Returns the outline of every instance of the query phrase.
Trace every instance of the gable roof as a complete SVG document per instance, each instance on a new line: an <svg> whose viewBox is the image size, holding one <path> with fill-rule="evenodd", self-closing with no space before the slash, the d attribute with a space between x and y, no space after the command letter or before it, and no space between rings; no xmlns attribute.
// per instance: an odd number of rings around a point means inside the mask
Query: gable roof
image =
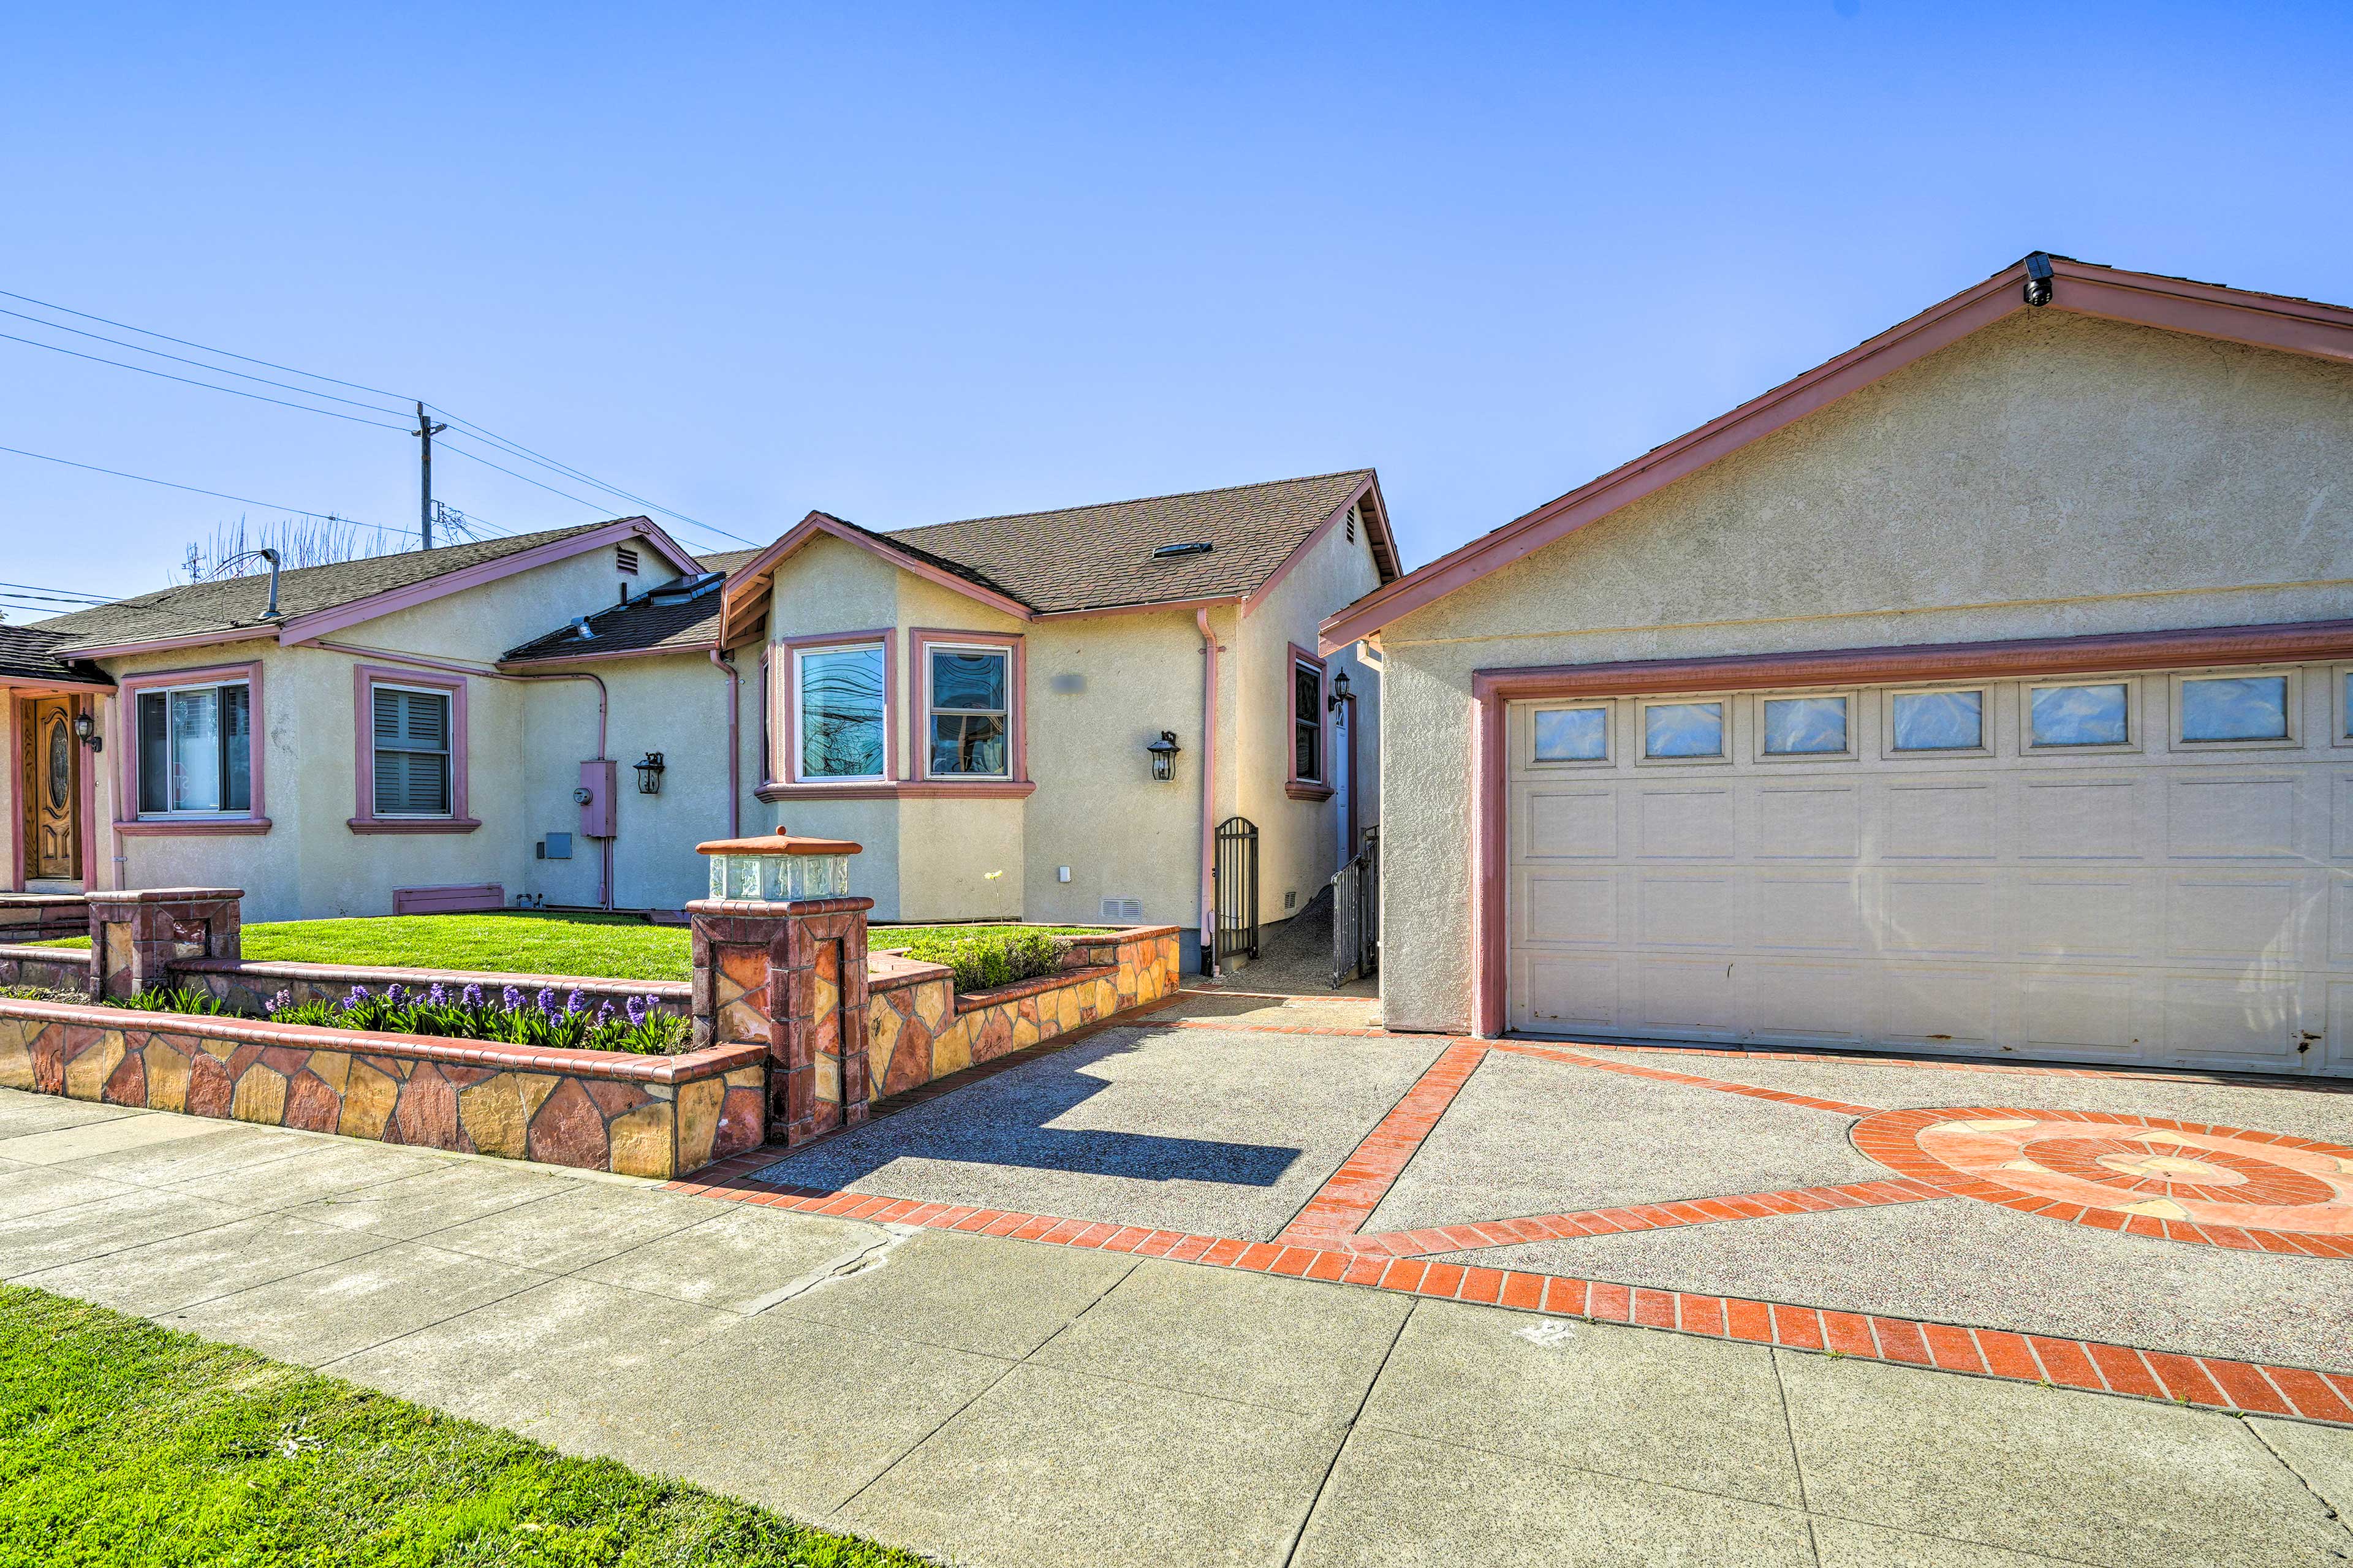
<svg viewBox="0 0 2353 1568"><path fill-rule="evenodd" d="M638 517L283 571L279 575L279 617L268 619L269 574L264 573L182 585L37 622L63 652L92 654L153 644L191 644L272 636L283 644L299 641L628 537L641 536L682 570L694 570L693 559L647 518Z"/></svg>
<svg viewBox="0 0 2353 1568"><path fill-rule="evenodd" d="M16 684L111 687L112 681L98 667L65 657L58 652L62 640L38 626L31 626L0 624L0 689Z"/></svg>
<svg viewBox="0 0 2353 1568"><path fill-rule="evenodd" d="M2164 276L2127 271L2037 252L1879 335L1366 595L1328 618L1319 627L1319 648L1328 654L1382 627L2014 312L2035 308L2061 310L2353 363L2353 309Z"/></svg>
<svg viewBox="0 0 2353 1568"><path fill-rule="evenodd" d="M725 623L729 644L740 640L768 595L773 572L782 561L819 533L839 538L1019 618L1242 599L1263 591L1314 536L1357 503L1382 580L1397 575L1398 561L1375 471L1359 469L1208 490L881 531L818 511L730 574ZM1166 545L1209 543L1208 551L1163 558L1153 553Z"/></svg>

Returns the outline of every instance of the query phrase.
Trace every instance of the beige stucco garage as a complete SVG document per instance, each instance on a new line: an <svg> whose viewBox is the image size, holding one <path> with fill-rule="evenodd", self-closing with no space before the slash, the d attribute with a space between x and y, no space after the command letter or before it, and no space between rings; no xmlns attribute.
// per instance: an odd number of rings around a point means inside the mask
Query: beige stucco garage
<svg viewBox="0 0 2353 1568"><path fill-rule="evenodd" d="M2036 257L1369 596L1324 624L1324 646L1364 645L1383 671L1386 826L1383 999L1388 1026L1756 1044L1837 1044L2084 1060L2353 1074L2353 310Z"/></svg>

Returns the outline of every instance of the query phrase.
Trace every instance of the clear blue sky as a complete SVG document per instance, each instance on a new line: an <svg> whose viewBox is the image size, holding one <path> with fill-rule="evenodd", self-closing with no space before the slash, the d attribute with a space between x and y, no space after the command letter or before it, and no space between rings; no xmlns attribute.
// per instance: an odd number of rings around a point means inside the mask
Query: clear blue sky
<svg viewBox="0 0 2353 1568"><path fill-rule="evenodd" d="M1419 563L1866 337L2032 249L2336 301L2353 300L2353 6L2017 5L1940 8L1870 0L1724 5L938 6L15 6L0 46L0 289L431 401L691 516L764 542L814 506L881 528L1377 465L1410 563ZM415 442L406 437L156 381L0 340L0 444L397 527L415 521ZM187 540L251 510L0 454L0 579L116 594L158 588ZM599 515L459 459L441 460L438 493L512 531ZM136 357L0 317L0 331Z"/></svg>

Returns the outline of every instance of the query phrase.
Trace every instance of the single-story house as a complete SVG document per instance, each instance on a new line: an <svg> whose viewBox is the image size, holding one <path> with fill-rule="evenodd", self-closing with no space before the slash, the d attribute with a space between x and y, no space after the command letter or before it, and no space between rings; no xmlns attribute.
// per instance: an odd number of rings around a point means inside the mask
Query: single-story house
<svg viewBox="0 0 2353 1568"><path fill-rule="evenodd" d="M1769 1045L1832 1045L2298 1073L2353 1074L2353 310L2035 255L1786 384L1378 589L1324 621L1318 646L1365 650L1383 674L1383 1010L1389 1027Z"/></svg>
<svg viewBox="0 0 2353 1568"><path fill-rule="evenodd" d="M1347 652L1330 659L1313 649L1318 622L1399 572L1376 475L1360 471L881 533L816 512L766 549L697 558L645 518L185 585L0 632L10 758L0 794L12 829L8 887L30 891L170 885L240 886L251 921L524 905L670 910L708 891L695 843L776 824L864 844L852 877L879 920L1211 923L1219 824L1246 823L1256 849L1256 889L1245 889L1269 923L1306 903L1377 817L1376 683Z"/></svg>

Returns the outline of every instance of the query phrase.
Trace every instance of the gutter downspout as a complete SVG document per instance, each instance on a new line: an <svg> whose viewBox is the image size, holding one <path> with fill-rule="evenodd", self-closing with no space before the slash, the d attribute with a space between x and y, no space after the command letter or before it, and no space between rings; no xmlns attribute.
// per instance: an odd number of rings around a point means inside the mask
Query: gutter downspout
<svg viewBox="0 0 2353 1568"><path fill-rule="evenodd" d="M598 696L596 761L607 760L609 695L603 679L594 673L564 671L525 674L487 669L451 661L318 638L309 645L345 654L487 679L521 682L550 680L585 680L596 684ZM611 910L615 906L615 838L601 839L599 909ZM614 813L614 824L617 833L618 816L617 802Z"/></svg>
<svg viewBox="0 0 2353 1568"><path fill-rule="evenodd" d="M1208 619L1208 607L1196 609L1197 625L1203 640L1204 668L1204 734L1201 763L1199 925L1202 948L1202 971L1207 977L1216 978L1215 844L1214 799L1218 721L1218 645Z"/></svg>
<svg viewBox="0 0 2353 1568"><path fill-rule="evenodd" d="M727 734L728 740L728 809L729 835L731 838L741 837L740 742L740 671L725 658L723 650L714 647L708 651L711 662L726 675L728 683Z"/></svg>

